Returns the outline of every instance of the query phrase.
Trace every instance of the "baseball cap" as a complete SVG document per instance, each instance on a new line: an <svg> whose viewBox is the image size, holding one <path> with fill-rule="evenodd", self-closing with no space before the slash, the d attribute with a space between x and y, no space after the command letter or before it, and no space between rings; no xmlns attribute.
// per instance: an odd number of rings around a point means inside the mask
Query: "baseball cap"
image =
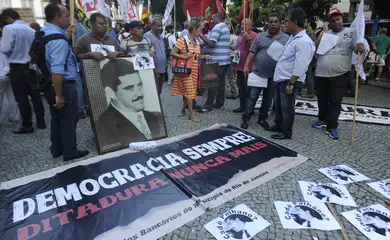
<svg viewBox="0 0 390 240"><path fill-rule="evenodd" d="M341 11L337 8L332 8L329 12L327 16L328 16L329 19L331 16L338 14L336 15L341 15Z"/></svg>
<svg viewBox="0 0 390 240"><path fill-rule="evenodd" d="M141 21L137 20L132 20L128 25L130 29L133 28L140 27L144 27L144 25Z"/></svg>

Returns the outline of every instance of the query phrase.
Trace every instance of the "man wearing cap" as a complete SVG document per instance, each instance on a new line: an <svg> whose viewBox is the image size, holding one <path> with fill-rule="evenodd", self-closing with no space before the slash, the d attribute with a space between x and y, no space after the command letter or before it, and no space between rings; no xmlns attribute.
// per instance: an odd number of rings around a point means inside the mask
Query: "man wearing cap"
<svg viewBox="0 0 390 240"><path fill-rule="evenodd" d="M91 32L82 36L77 42L74 50L76 55L81 59L87 58L91 58L95 59L99 61L105 59L105 57L114 58L120 55L120 47L118 41L113 37L107 33L107 20L105 16L99 13L93 13L89 19L92 30Z"/></svg>
<svg viewBox="0 0 390 240"><path fill-rule="evenodd" d="M330 30L319 37L317 55L317 60L315 73L316 79L315 86L318 99L318 105L319 109L318 120L312 126L318 129L325 128L325 132L331 139L338 139L339 135L337 129L341 107L341 103L348 84L352 63L352 55L353 51L365 52L365 46L368 42L363 38L359 40L355 28L345 28L343 25L343 18L339 9L333 7L328 14Z"/></svg>
<svg viewBox="0 0 390 240"><path fill-rule="evenodd" d="M120 46L121 50L125 52L128 56L129 55L133 56L139 53L148 53L148 52L153 56L154 56L154 52L153 48L150 43L144 36L144 26L142 22L138 20L134 20L129 23L126 23L126 28L130 29L129 30L130 36L127 38L121 41Z"/></svg>

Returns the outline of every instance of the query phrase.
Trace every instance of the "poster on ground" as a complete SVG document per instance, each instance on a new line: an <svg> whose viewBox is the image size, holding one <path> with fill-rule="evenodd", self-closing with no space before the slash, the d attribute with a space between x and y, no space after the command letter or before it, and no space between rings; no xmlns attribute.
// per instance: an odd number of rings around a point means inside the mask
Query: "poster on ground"
<svg viewBox="0 0 390 240"><path fill-rule="evenodd" d="M342 205L356 207L357 205L345 186L336 184L324 183L317 183L313 182L299 181L299 184L305 201L312 202L329 202Z"/></svg>
<svg viewBox="0 0 390 240"><path fill-rule="evenodd" d="M206 129L173 138L159 140L157 147L138 152L132 152L128 149L100 156L0 184L0 239L15 240L37 239L41 240L62 239L82 240L123 239L149 240L159 238L203 214L207 209L216 207L276 177L288 170L305 162L307 158L292 150L238 128L228 125L219 125Z"/></svg>
<svg viewBox="0 0 390 240"><path fill-rule="evenodd" d="M326 230L328 231L341 229L339 224L328 209L324 203L318 202L291 202L275 201L274 203L278 213L281 222L284 229L309 229Z"/></svg>
<svg viewBox="0 0 390 240"><path fill-rule="evenodd" d="M375 181L377 182L368 183L369 186L374 189L378 192L380 193L387 198L390 199L390 179L385 179L387 180Z"/></svg>
<svg viewBox="0 0 390 240"><path fill-rule="evenodd" d="M369 239L376 240L390 240L390 211L383 206L379 204L375 204L370 206L346 212L341 213L344 217Z"/></svg>
<svg viewBox="0 0 390 240"><path fill-rule="evenodd" d="M390 125L390 108L375 107L359 105L357 107L356 121L358 122L379 124ZM314 100L296 99L295 110L297 114L307 115L314 116L318 116L318 101ZM353 119L354 108L353 104L341 104L341 112L338 120L347 121L352 121ZM256 104L255 108L260 108L261 104L262 97L261 95Z"/></svg>
<svg viewBox="0 0 390 240"><path fill-rule="evenodd" d="M369 180L370 179L366 176L345 165L335 165L337 166L333 166L325 168L318 169L318 171L322 173L329 178L339 184L346 184L363 181Z"/></svg>
<svg viewBox="0 0 390 240"><path fill-rule="evenodd" d="M249 208L245 204L241 204L222 214L216 218L204 225L204 226L217 240L236 239L249 240L258 233L268 227L271 224Z"/></svg>

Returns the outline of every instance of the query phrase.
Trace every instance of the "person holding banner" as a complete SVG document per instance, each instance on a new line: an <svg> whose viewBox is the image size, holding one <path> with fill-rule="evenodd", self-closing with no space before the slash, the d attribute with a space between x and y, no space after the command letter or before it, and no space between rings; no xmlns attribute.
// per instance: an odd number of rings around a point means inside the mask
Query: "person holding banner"
<svg viewBox="0 0 390 240"><path fill-rule="evenodd" d="M144 25L141 21L137 20L134 20L129 23L125 24L126 31L130 33L129 37L121 41L120 46L121 50L127 55L134 56L137 54L144 53L149 53L151 57L155 56L155 54L154 50L149 41L145 38L143 34L144 32L143 27L144 29Z"/></svg>
<svg viewBox="0 0 390 240"><path fill-rule="evenodd" d="M318 43L316 68L315 72L316 80L315 84L318 101L319 112L317 121L311 126L318 129L325 128L325 132L331 139L339 139L339 134L337 129L338 125L338 120L340 113L342 100L346 91L349 80L349 76L352 64L352 55L353 51L365 52L365 43L360 41L366 41L365 39L359 40L355 28L345 28L343 25L343 18L340 10L336 8L332 8L328 14L330 31L323 33L319 38Z"/></svg>

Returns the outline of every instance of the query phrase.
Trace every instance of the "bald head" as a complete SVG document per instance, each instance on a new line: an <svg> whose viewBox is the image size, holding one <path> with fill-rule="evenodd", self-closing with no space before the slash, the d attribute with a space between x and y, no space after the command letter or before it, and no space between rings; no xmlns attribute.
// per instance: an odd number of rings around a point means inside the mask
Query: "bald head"
<svg viewBox="0 0 390 240"><path fill-rule="evenodd" d="M250 33L252 29L253 23L251 19L247 18L243 20L241 25L242 29L242 32L245 32Z"/></svg>
<svg viewBox="0 0 390 240"><path fill-rule="evenodd" d="M212 16L212 21L214 25L215 25L224 21L224 16L222 14L216 13Z"/></svg>

